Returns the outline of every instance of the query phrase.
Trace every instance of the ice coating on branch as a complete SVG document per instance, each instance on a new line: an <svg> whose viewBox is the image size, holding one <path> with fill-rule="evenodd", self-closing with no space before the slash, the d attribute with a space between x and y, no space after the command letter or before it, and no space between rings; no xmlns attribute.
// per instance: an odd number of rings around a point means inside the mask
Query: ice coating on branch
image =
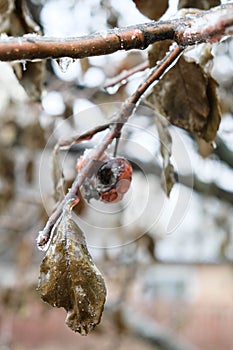
<svg viewBox="0 0 233 350"><path fill-rule="evenodd" d="M41 35L39 35L36 33L27 33L22 36L27 39L28 39L28 41L32 40L30 41L35 41L36 38L41 38Z"/></svg>
<svg viewBox="0 0 233 350"><path fill-rule="evenodd" d="M232 13L231 13L226 9L222 9L221 12L221 16L219 16L219 12L216 12L212 11L204 16L197 16L193 15L193 18L190 26L185 28L183 31L183 37L186 38L197 35L208 35L208 32L216 31L222 28L223 26L224 28L223 23L232 18ZM182 24L181 26L181 31L182 29Z"/></svg>
<svg viewBox="0 0 233 350"><path fill-rule="evenodd" d="M99 34L105 39L106 39L108 35L108 31L106 30L102 30L97 33Z"/></svg>
<svg viewBox="0 0 233 350"><path fill-rule="evenodd" d="M121 82L112 86L105 87L105 91L110 95L112 95L116 94L119 89L123 84Z"/></svg>
<svg viewBox="0 0 233 350"><path fill-rule="evenodd" d="M120 32L119 28L114 28L114 31L117 37L119 38L120 44L121 49L124 49L124 40L121 35Z"/></svg>
<svg viewBox="0 0 233 350"><path fill-rule="evenodd" d="M3 41L8 41L9 40L9 36L5 33L1 33L0 36L0 40Z"/></svg>

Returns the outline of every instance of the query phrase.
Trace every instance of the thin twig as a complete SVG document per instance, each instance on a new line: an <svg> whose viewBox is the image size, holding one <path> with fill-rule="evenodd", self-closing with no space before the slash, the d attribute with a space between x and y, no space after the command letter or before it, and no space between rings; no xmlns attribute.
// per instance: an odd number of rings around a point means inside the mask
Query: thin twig
<svg viewBox="0 0 233 350"><path fill-rule="evenodd" d="M161 77L168 67L171 67L171 64L179 57L183 50L183 49L175 44L171 46L170 51L166 54L164 58L159 62L158 63L155 68L152 69L151 73L147 79L141 84L140 84L138 88L132 96L127 100L126 104L130 106L131 105L136 105L137 103L148 88L150 86Z"/></svg>
<svg viewBox="0 0 233 350"><path fill-rule="evenodd" d="M187 16L183 18L178 18L167 21L152 21L148 23L135 25L122 28L118 28L81 37L63 38L51 38L28 34L17 38L13 37L1 38L0 43L0 61L44 59L51 58L55 59L63 57L80 58L110 54L120 50L144 49L154 42L169 39L176 41L179 45L184 47L195 44L214 40L220 40L221 36L228 34L227 29L233 26L233 3L215 7L210 10Z"/></svg>
<svg viewBox="0 0 233 350"><path fill-rule="evenodd" d="M155 81L159 79L168 68L175 61L182 51L182 49L176 45L172 45L171 49L152 71L148 78L141 84L132 96L123 103L115 119L111 124L109 133L104 138L98 147L94 148L89 152L85 159L84 165L79 172L71 187L63 200L49 218L45 227L41 232L40 230L37 240L37 244L42 250L43 247L49 240L52 229L68 206L78 204L78 198L77 194L80 187L88 175L92 170L95 164L95 160L99 160L105 151L114 139L118 138L122 128L134 111L142 96L145 92ZM92 136L94 135L94 131L99 132L101 127L99 127L87 132L77 138L78 140L82 139L87 140L87 135ZM63 141L63 145L67 146L67 144Z"/></svg>
<svg viewBox="0 0 233 350"><path fill-rule="evenodd" d="M110 87L112 87L118 84L124 82L122 81L127 81L128 78L135 74L148 68L149 68L149 64L148 62L144 63L144 62L126 71L121 72L119 75L113 78L108 79L103 88L106 89Z"/></svg>
<svg viewBox="0 0 233 350"><path fill-rule="evenodd" d="M70 139L60 140L57 146L58 149L70 148L73 145L86 141L90 140L94 135L105 130L110 127L112 123L108 123L96 127L86 132L81 135L71 137Z"/></svg>

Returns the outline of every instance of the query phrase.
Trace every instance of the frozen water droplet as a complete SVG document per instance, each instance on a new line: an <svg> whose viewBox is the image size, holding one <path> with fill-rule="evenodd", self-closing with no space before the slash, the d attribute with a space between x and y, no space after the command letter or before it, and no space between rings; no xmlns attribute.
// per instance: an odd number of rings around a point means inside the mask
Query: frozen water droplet
<svg viewBox="0 0 233 350"><path fill-rule="evenodd" d="M113 85L114 86L109 86L104 88L107 93L111 95L115 94L115 92L116 94L122 84L120 83L117 84Z"/></svg>
<svg viewBox="0 0 233 350"><path fill-rule="evenodd" d="M102 30L98 32L100 33L99 34L105 39L106 39L108 34L107 30Z"/></svg>
<svg viewBox="0 0 233 350"><path fill-rule="evenodd" d="M36 32L40 31L40 27L37 25L34 26L34 31Z"/></svg>
<svg viewBox="0 0 233 350"><path fill-rule="evenodd" d="M27 64L26 60L23 60L22 62L21 60L23 71L26 71L26 64Z"/></svg>
<svg viewBox="0 0 233 350"><path fill-rule="evenodd" d="M212 148L215 149L217 148L217 145L215 141L212 141L211 144Z"/></svg>
<svg viewBox="0 0 233 350"><path fill-rule="evenodd" d="M114 31L117 36L118 37L120 41L120 46L122 50L124 47L124 40L121 36L119 28L114 28Z"/></svg>
<svg viewBox="0 0 233 350"><path fill-rule="evenodd" d="M62 73L66 73L71 63L73 63L73 59L69 57L63 57L59 59L55 62L57 62L60 69Z"/></svg>

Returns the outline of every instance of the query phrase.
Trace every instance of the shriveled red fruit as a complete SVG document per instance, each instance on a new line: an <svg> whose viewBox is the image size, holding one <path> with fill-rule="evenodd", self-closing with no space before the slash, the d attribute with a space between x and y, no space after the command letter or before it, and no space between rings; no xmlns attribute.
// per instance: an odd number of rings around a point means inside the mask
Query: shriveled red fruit
<svg viewBox="0 0 233 350"><path fill-rule="evenodd" d="M132 167L126 159L122 157L113 158L103 163L98 170L96 177L96 189L100 196L100 200L107 203L111 202L116 202L120 201L128 190L130 186L132 178Z"/></svg>

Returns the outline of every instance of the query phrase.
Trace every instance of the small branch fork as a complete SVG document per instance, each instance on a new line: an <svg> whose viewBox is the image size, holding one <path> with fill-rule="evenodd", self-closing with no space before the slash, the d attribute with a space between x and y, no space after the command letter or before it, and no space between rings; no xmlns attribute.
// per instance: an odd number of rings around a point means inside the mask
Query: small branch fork
<svg viewBox="0 0 233 350"><path fill-rule="evenodd" d="M67 194L49 218L46 225L42 231L40 231L37 240L37 244L40 249L44 250L48 243L53 229L60 220L63 213L77 204L79 200L77 193L80 187L83 183L85 179L92 171L95 165L95 161L100 159L104 152L113 141L119 137L122 128L134 111L142 96L149 87L156 82L179 56L182 53L183 49L176 44L172 44L170 50L161 61L157 63L156 67L153 68L150 74L142 84L141 83L133 95L128 98L121 106L120 110L114 118L112 122L97 127L79 136L71 138L70 140L62 140L56 147L56 152L65 147L66 148L83 141L89 140L97 133L109 129L108 133L97 147L92 149L85 157L83 166L78 173L77 176Z"/></svg>
<svg viewBox="0 0 233 350"><path fill-rule="evenodd" d="M103 87L105 89L107 89L116 85L123 83L124 81L127 82L128 78L129 78L133 75L139 72L144 71L148 68L149 68L149 62L144 63L144 62L136 66L131 69L122 72L117 76L108 80Z"/></svg>
<svg viewBox="0 0 233 350"><path fill-rule="evenodd" d="M78 191L88 176L93 170L95 166L95 161L100 159L110 144L119 138L122 128L132 114L146 90L162 77L165 72L169 69L182 52L185 47L198 43L218 40L224 35L228 34L232 28L233 24L233 4L227 4L214 8L209 11L201 12L197 14L190 14L184 18L177 19L164 22L152 22L140 25L132 26L120 29L116 29L79 38L58 39L41 37L32 35L27 35L21 38L7 38L5 41L0 39L0 60L6 61L20 59L29 60L34 59L57 58L68 56L74 58L80 58L101 55L105 55L119 50L144 49L154 42L169 39L174 41L165 57L152 69L149 75L130 97L122 104L120 109L111 122L97 127L83 134L68 140L63 140L56 146L55 151L58 152L62 148L69 148L74 144L89 140L97 133L108 130L101 143L100 143L88 153L84 154L83 165L79 171L71 187L66 195L49 218L43 230L38 233L37 244L40 249L44 250L46 249L54 231L61 219L63 214L70 210L79 202Z"/></svg>
<svg viewBox="0 0 233 350"><path fill-rule="evenodd" d="M22 37L8 37L0 40L0 61L27 60L68 57L75 59L108 54L121 50L144 49L154 42L169 39L176 41L178 45L183 47L209 41L219 40L223 36L231 32L233 24L233 3L219 6L207 11L200 11L196 14L190 14L183 18L178 18L167 21L152 21L148 23L109 30L105 32L101 32L86 36L74 38L51 38L27 34Z"/></svg>

